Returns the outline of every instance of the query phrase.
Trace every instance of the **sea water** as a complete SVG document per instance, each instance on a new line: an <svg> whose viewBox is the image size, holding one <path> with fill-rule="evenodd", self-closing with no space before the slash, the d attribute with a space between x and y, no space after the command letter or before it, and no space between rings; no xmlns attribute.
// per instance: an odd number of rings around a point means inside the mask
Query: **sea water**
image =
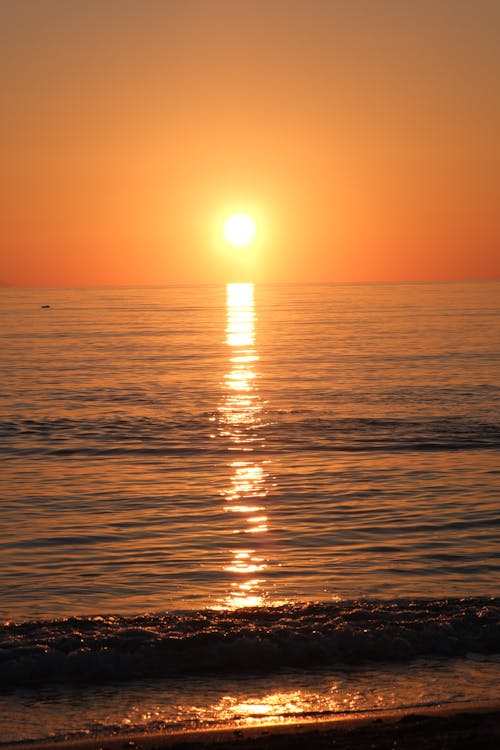
<svg viewBox="0 0 500 750"><path fill-rule="evenodd" d="M0 290L1 331L0 618L0 715L3 741L84 734L288 720L378 708L493 698L500 687L499 465L500 431L500 283L268 285L236 284L194 287Z"/></svg>

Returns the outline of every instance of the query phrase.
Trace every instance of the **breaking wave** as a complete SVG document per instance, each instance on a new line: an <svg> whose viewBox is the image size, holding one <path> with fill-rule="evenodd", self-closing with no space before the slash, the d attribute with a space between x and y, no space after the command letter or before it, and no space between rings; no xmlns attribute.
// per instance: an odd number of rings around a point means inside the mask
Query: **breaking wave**
<svg viewBox="0 0 500 750"><path fill-rule="evenodd" d="M192 675L267 672L289 668L309 669L327 665L358 664L369 662L407 662L420 657L454 658L468 653L489 654L500 652L500 598L467 598L439 600L386 600L298 604L230 611L204 610L181 614L148 614L130 617L114 616L72 617L68 619L17 623L7 621L0 629L0 684L3 688L53 683L96 683L188 674Z"/></svg>

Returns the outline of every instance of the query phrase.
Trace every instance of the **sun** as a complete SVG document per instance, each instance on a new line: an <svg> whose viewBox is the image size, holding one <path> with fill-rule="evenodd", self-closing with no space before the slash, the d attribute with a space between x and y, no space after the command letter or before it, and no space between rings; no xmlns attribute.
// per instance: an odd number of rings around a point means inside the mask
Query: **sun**
<svg viewBox="0 0 500 750"><path fill-rule="evenodd" d="M233 246L242 248L248 246L253 240L256 234L256 225L254 220L249 216L245 214L233 214L224 222L223 231L225 239Z"/></svg>

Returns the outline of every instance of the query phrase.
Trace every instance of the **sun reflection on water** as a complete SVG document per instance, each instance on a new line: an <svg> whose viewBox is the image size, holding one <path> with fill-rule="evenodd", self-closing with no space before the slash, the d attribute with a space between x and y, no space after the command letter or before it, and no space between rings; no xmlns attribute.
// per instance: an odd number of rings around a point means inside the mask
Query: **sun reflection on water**
<svg viewBox="0 0 500 750"><path fill-rule="evenodd" d="M263 403L258 392L256 382L258 378L257 365L259 358L255 345L255 323L254 284L227 284L225 342L230 349L229 363L230 367L223 380L223 395L218 411L218 433L229 440L229 450L250 454L262 445ZM235 544L229 564L223 570L232 575L231 590L220 603L224 608L256 607L267 603L265 587L266 579L255 575L265 573L269 565L262 551L268 526L268 520L263 502L268 494L268 481L265 466L267 461L244 457L229 463L231 473L229 485L223 492L225 510L237 521L233 529L234 539L242 538L242 547ZM251 534L252 546L247 544L250 539Z"/></svg>
<svg viewBox="0 0 500 750"><path fill-rule="evenodd" d="M323 713L325 718L333 714L350 710L356 710L358 702L358 696L354 696L350 699L342 699L338 693L338 686L334 683L325 692L317 693L302 689L272 692L261 694L251 694L235 696L226 695L221 698L218 704L214 705L214 712L221 720L242 726L247 726L269 724L283 724L297 722L317 720L319 712Z"/></svg>

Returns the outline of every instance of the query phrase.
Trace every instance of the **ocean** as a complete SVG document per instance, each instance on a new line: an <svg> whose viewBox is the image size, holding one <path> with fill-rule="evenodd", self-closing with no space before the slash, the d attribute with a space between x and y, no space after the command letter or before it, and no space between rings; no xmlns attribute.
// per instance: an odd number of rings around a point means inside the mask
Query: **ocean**
<svg viewBox="0 0 500 750"><path fill-rule="evenodd" d="M500 282L454 283L180 286L146 288L0 289L0 529L0 742L218 726L238 726L323 718L359 711L494 699L500 690Z"/></svg>

